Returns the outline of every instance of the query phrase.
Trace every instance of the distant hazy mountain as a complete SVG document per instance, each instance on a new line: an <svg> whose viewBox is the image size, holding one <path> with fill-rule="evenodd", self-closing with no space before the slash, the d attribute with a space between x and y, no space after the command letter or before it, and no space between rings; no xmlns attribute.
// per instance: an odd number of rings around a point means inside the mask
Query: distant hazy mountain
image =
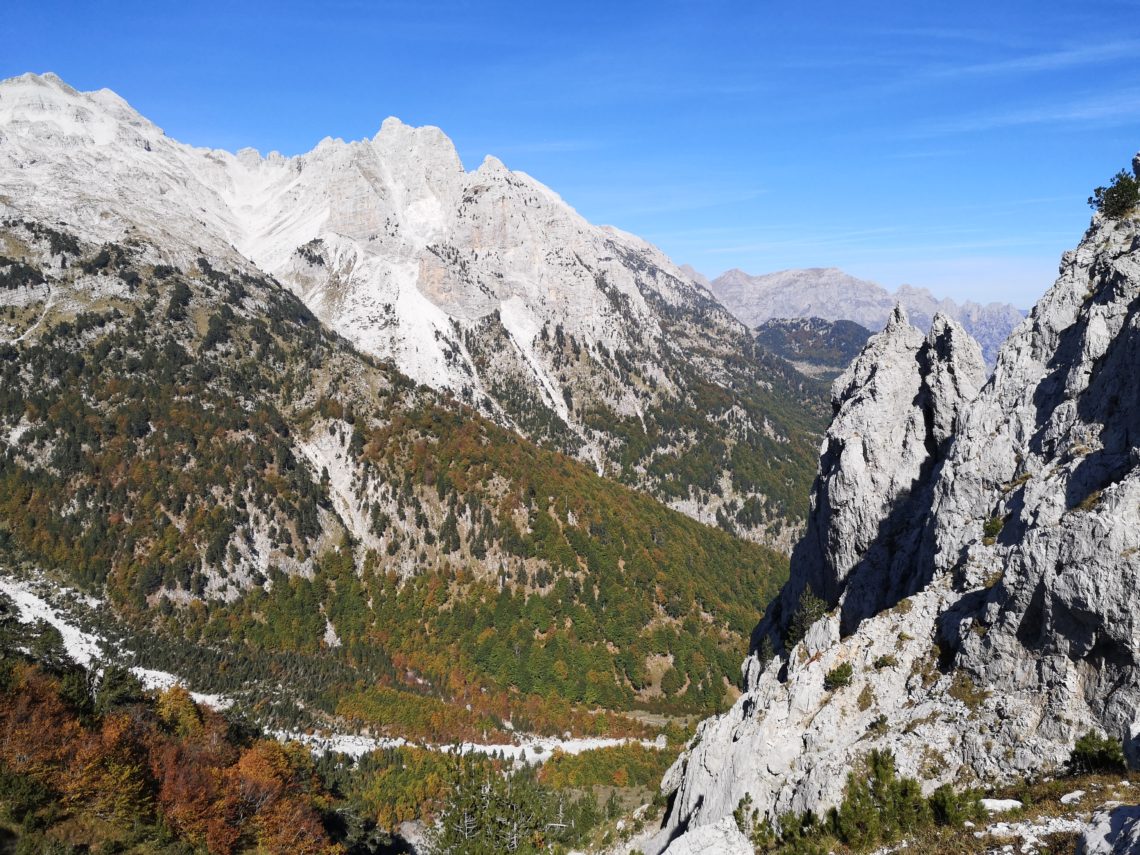
<svg viewBox="0 0 1140 855"><path fill-rule="evenodd" d="M820 318L833 321L851 320L875 332L882 329L895 305L901 303L916 326L927 331L935 314L940 312L957 321L981 344L986 361L992 365L1000 346L1008 335L1023 319L1024 313L1013 305L996 302L982 305L968 301L960 304L948 299L939 300L927 290L903 285L893 294L875 283L857 278L837 268L810 268L787 270L754 276L737 269L726 272L709 284L710 291L746 325L755 327L773 318Z"/></svg>
<svg viewBox="0 0 1140 855"><path fill-rule="evenodd" d="M803 373L831 380L844 370L860 352L872 334L867 328L848 320L830 321L815 317L805 318L783 318L767 320L756 328L756 342L787 360Z"/></svg>

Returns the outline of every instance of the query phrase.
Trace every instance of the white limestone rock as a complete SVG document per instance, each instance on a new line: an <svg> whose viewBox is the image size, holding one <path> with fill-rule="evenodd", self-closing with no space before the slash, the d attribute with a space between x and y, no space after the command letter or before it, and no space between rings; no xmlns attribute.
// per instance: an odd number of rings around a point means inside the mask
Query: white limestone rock
<svg viewBox="0 0 1140 855"><path fill-rule="evenodd" d="M684 834L673 841L666 851L671 855L752 855L754 848L747 838L738 828L731 816L724 818L715 824L698 828Z"/></svg>
<svg viewBox="0 0 1140 855"><path fill-rule="evenodd" d="M1137 855L1140 851L1140 806L1114 806L1096 812L1078 844L1077 855Z"/></svg>
<svg viewBox="0 0 1140 855"><path fill-rule="evenodd" d="M680 823L691 829L721 820L748 795L759 819L812 810L818 814L840 801L847 776L872 748L893 750L901 774L917 777L927 793L940 784L997 783L1062 767L1078 737L1091 728L1123 740L1135 765L1140 702L1140 608L1140 381L1140 222L1097 217L1077 250L1064 254L1058 280L1002 348L993 375L978 393L977 351L944 323L939 346L902 326L897 315L836 385L836 415L823 446L808 531L793 555L792 579L755 634L779 641L801 591L808 583L836 609L782 656L765 664L758 649L745 663L746 691L725 715L705 721L667 780L679 782L659 843ZM822 687L827 673L846 661L854 666L851 684L828 694Z"/></svg>
<svg viewBox="0 0 1140 855"><path fill-rule="evenodd" d="M976 343L953 321L939 315L926 337L910 325L900 305L882 332L871 338L861 354L833 385L834 417L823 441L806 534L793 551L791 579L757 631L757 637L770 636L776 648L805 588L832 606L841 605L842 631L849 632L860 620L918 590L930 575L915 572L914 561L919 545L925 511L929 506L931 475L942 463L962 410L976 395L985 378L984 362Z"/></svg>

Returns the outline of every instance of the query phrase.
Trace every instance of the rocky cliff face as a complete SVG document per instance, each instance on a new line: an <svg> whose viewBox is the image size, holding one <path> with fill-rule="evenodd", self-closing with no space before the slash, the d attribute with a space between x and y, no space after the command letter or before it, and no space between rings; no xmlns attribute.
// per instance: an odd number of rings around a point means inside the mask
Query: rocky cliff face
<svg viewBox="0 0 1140 855"><path fill-rule="evenodd" d="M757 650L744 664L746 692L726 715L706 721L663 785L675 798L660 845L683 828L703 826L731 813L747 793L759 818L826 808L840 801L848 770L874 747L894 750L901 771L932 789L945 781L959 786L1055 769L1067 759L1075 738L1092 727L1123 739L1135 764L1140 723L1140 620L1135 595L1140 576L1140 390L1133 368L1140 356L1140 221L1106 221L1098 215L1077 250L1064 255L1058 280L1003 347L991 379L978 391L983 375L979 350L954 323L938 318L926 339L897 313L835 386L835 418L823 444L808 533L795 551L791 581L757 631ZM809 586L831 611L809 627L801 641L788 633L802 593ZM844 663L853 667L850 684L828 691L825 676Z"/></svg>
<svg viewBox="0 0 1140 855"><path fill-rule="evenodd" d="M882 329L896 305L903 305L915 325L924 330L929 329L936 315L941 314L955 320L980 343L987 362L992 364L1002 343L1023 318L1023 313L1013 306L996 302L983 305L968 301L961 305L949 299L938 299L925 289L902 285L892 294L875 283L860 279L835 268L811 268L788 270L754 276L739 270L730 270L711 282L708 287L726 307L749 326L758 326L772 319L816 317L831 321L850 320L874 331Z"/></svg>
<svg viewBox="0 0 1140 855"><path fill-rule="evenodd" d="M813 434L822 428L819 388L753 342L747 330L656 248L629 234L589 224L546 186L488 156L476 170L466 172L450 140L437 127L412 128L390 117L372 139L350 142L328 139L299 157L194 148L171 139L111 91L79 93L52 75L27 75L0 83L0 214L63 224L85 241L122 243L134 236L164 247L185 267L202 253L220 267L239 265L269 273L294 291L320 319L363 351L389 361L415 381L448 393L523 435L589 462L595 469L653 494L691 516L788 547L802 513L798 500L810 482Z"/></svg>
<svg viewBox="0 0 1140 855"><path fill-rule="evenodd" d="M824 440L807 529L794 554L796 572L757 634L769 637L777 649L806 588L832 606L842 603L842 628L852 629L862 620L921 588L930 579L915 563L935 470L941 465L965 405L972 401L985 379L984 363L978 345L955 322L938 315L926 337L910 324L899 306L881 333L871 339L861 355L833 385L834 418Z"/></svg>

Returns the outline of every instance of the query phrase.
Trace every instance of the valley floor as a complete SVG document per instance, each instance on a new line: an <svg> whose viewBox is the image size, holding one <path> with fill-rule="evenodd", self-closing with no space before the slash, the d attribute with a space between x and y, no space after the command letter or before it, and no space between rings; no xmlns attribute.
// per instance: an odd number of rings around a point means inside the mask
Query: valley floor
<svg viewBox="0 0 1140 855"><path fill-rule="evenodd" d="M542 763L558 753L572 755L594 750L615 747L634 742L648 748L665 749L667 740L662 736L655 740L643 739L591 737L550 737L519 732L511 743L464 742L435 744L398 737L380 737L358 733L281 729L270 731L270 735L282 742L297 742L307 747L316 755L331 753L346 755L355 759L371 752L393 748L414 747L454 754L481 754L533 765ZM113 660L116 653L112 644L91 630L79 626L75 619L45 600L39 585L0 574L0 593L9 597L19 610L22 623L47 622L60 633L67 653L73 661L86 667ZM146 689L164 689L185 683L178 676L162 670L136 666L130 669ZM196 703L220 710L229 708L234 700L221 694L191 691L190 695ZM73 590L51 586L60 600L92 608L100 607L101 602Z"/></svg>

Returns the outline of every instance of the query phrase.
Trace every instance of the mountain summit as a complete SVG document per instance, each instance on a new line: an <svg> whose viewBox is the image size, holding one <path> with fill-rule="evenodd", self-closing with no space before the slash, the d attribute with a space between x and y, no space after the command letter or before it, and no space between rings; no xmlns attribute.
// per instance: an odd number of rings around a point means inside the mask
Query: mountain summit
<svg viewBox="0 0 1140 855"><path fill-rule="evenodd" d="M803 516L816 432L821 429L821 389L749 339L747 330L654 246L616 229L593 226L544 185L488 156L474 172L465 170L451 142L437 127L413 128L389 117L374 138L355 142L327 139L297 157L197 148L174 141L110 91L78 92L53 75L25 75L0 83L0 211L66 225L81 239L100 244L139 235L165 246L187 265L199 255L269 273L295 292L320 319L368 354L390 361L413 380L454 395L508 428L569 454L696 517L786 547Z"/></svg>

